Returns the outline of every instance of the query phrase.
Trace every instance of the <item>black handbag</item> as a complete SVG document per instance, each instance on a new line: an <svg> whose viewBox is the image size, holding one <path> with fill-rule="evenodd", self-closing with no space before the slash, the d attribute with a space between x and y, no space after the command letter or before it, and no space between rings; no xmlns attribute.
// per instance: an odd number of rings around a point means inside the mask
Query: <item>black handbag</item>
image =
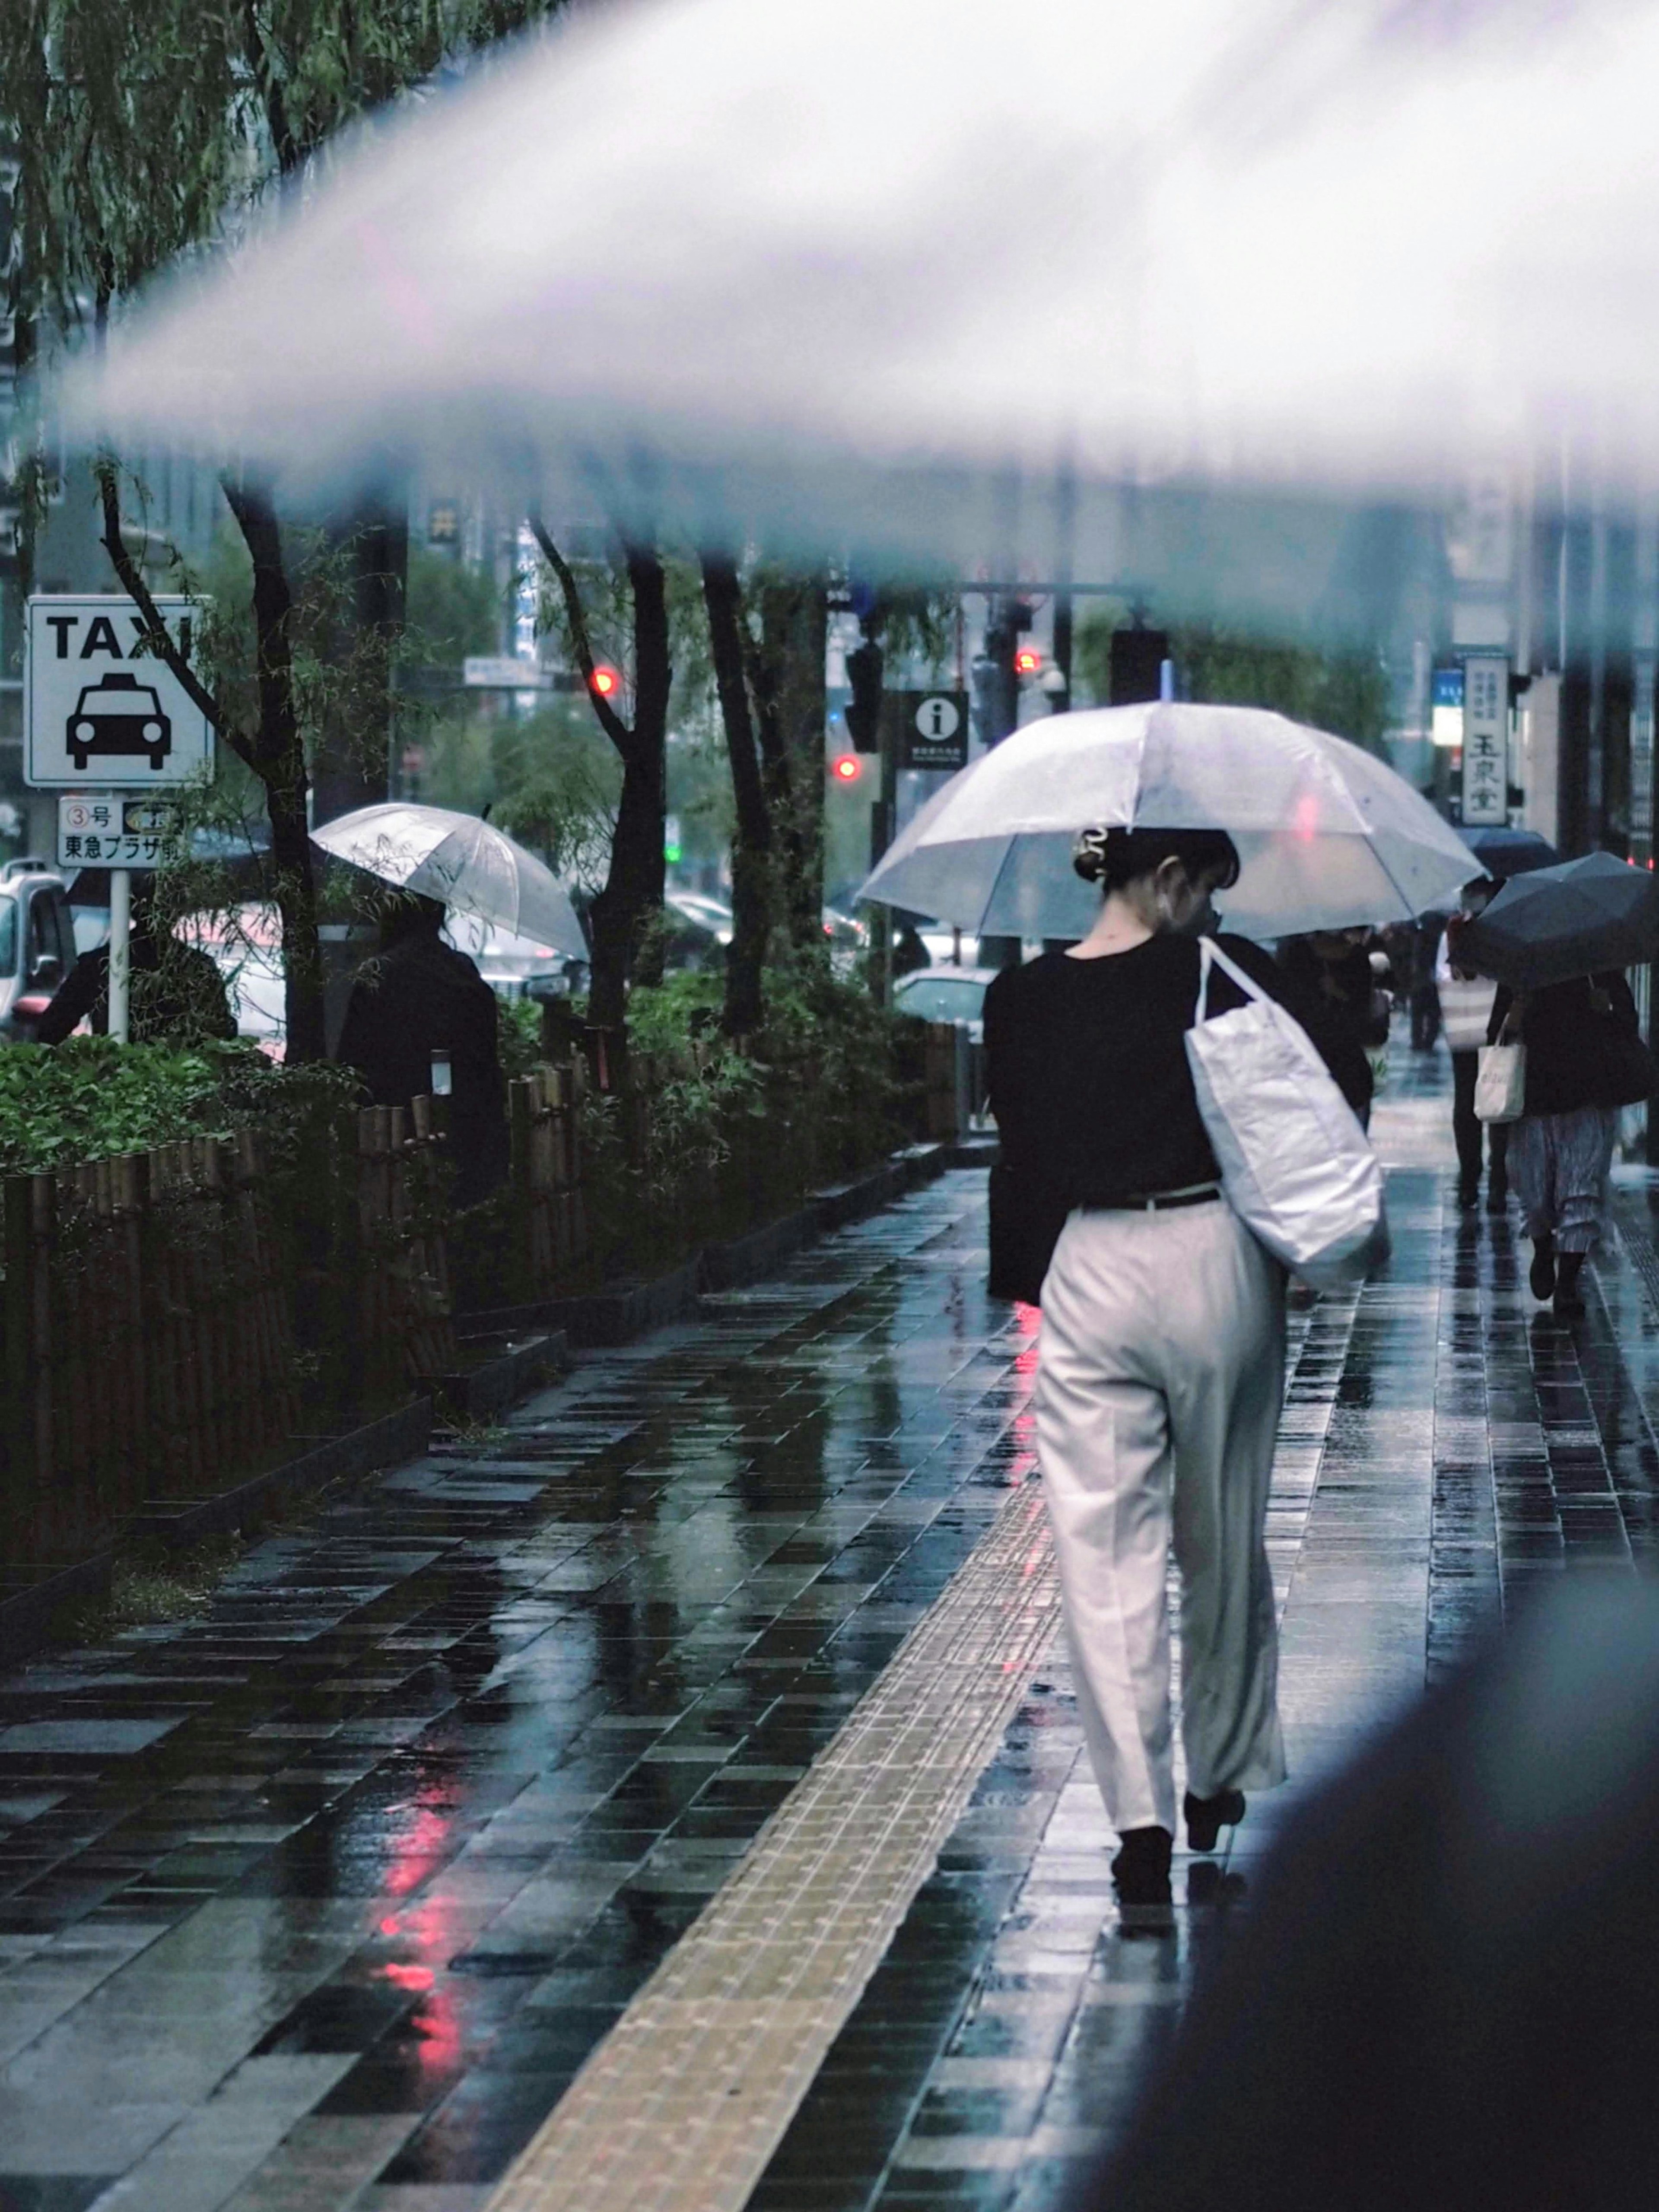
<svg viewBox="0 0 1659 2212"><path fill-rule="evenodd" d="M1610 1107L1622 1107L1648 1102L1659 1090L1659 1064L1638 1036L1622 1033L1608 1037L1604 1046L1605 1095L1600 1103Z"/></svg>
<svg viewBox="0 0 1659 2212"><path fill-rule="evenodd" d="M1005 1161L992 1167L989 1172L989 1294L993 1297L1039 1305L1042 1285L1070 1208L1036 1191Z"/></svg>

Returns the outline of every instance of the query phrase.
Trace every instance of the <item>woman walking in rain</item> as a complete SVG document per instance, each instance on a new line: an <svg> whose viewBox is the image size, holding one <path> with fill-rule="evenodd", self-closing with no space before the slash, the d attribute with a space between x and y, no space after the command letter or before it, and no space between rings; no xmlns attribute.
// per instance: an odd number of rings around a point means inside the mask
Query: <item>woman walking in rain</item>
<svg viewBox="0 0 1659 2212"><path fill-rule="evenodd" d="M1608 970L1522 993L1500 987L1492 1014L1490 1040L1525 1043L1524 1112L1510 1127L1507 1165L1534 1248L1528 1280L1534 1297L1553 1301L1556 1316L1571 1318L1584 1311L1577 1285L1586 1258L1600 1240L1620 1105L1648 1095L1653 1066L1640 1041L1637 1008L1622 972Z"/></svg>
<svg viewBox="0 0 1659 2212"><path fill-rule="evenodd" d="M1206 1853L1245 1811L1244 1792L1282 1781L1285 1769L1276 1703L1276 1617L1263 1528L1284 1380L1284 1273L1225 1204L1185 1053L1200 986L1200 934L1212 926L1211 896L1236 881L1240 861L1230 837L1212 830L1109 830L1080 836L1073 865L1106 893L1097 922L1081 944L1002 973L987 992L984 1013L990 1094L1006 1163L1002 1223L1062 1222L1054 1247L993 1255L993 1289L1042 1304L1041 1354L1035 1401L1039 1450L1085 1735L1108 1816L1121 1839L1113 1875L1126 1905L1167 1904L1176 1818L1166 1575L1171 1543L1182 1577L1182 1731L1188 1786L1183 1808L1189 1847ZM1253 944L1221 940L1237 963L1273 991L1274 963ZM1235 985L1216 975L1211 1012L1244 1003Z"/></svg>

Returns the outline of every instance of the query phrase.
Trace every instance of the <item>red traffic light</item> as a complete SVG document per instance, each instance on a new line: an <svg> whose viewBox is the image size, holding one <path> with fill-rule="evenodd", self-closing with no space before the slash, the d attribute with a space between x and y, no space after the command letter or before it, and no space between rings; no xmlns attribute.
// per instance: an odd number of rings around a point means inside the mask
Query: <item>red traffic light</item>
<svg viewBox="0 0 1659 2212"><path fill-rule="evenodd" d="M850 783L859 779L862 773L862 764L857 754L842 754L832 762L831 773L836 779L844 783Z"/></svg>
<svg viewBox="0 0 1659 2212"><path fill-rule="evenodd" d="M1034 675L1040 671L1042 664L1042 653L1036 647L1027 645L1019 647L1015 653L1013 665L1016 674L1021 678Z"/></svg>
<svg viewBox="0 0 1659 2212"><path fill-rule="evenodd" d="M621 690L621 678L617 669L606 664L598 664L593 667L590 681L592 691L600 697L610 698Z"/></svg>

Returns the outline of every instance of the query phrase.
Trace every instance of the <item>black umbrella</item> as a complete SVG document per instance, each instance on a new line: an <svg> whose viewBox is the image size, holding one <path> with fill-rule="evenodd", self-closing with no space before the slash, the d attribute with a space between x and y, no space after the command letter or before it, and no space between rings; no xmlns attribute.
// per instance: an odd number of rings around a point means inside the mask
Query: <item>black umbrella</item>
<svg viewBox="0 0 1659 2212"><path fill-rule="evenodd" d="M1659 883L1651 872L1600 853L1516 877L1502 887L1481 915L1465 925L1457 939L1457 963L1519 988L1534 989L1606 969L1621 969L1659 957Z"/></svg>
<svg viewBox="0 0 1659 2212"><path fill-rule="evenodd" d="M1555 848L1539 833L1528 830L1497 826L1464 830L1463 837L1486 876L1504 883L1512 877L1557 865L1559 858Z"/></svg>

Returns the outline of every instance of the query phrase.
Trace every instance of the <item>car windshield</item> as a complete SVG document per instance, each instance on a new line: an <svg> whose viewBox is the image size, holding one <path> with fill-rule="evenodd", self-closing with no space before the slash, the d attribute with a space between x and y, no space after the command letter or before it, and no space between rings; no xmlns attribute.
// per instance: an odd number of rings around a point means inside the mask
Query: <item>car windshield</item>
<svg viewBox="0 0 1659 2212"><path fill-rule="evenodd" d="M0 895L0 976L12 977L16 972L19 944L19 921L17 904L12 896Z"/></svg>
<svg viewBox="0 0 1659 2212"><path fill-rule="evenodd" d="M982 981L949 978L916 977L902 984L896 994L902 1012L924 1020L948 1022L960 1021L973 1022L981 1018L986 986Z"/></svg>

